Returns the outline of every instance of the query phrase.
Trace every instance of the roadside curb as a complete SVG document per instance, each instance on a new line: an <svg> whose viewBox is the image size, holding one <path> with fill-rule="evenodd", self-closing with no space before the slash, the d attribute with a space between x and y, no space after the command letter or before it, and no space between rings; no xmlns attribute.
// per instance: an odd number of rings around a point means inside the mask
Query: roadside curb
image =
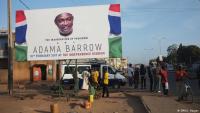
<svg viewBox="0 0 200 113"><path fill-rule="evenodd" d="M145 108L148 113L152 113L151 110L147 104L145 104L143 97L144 96L141 97L140 95L140 98L142 102L142 104L143 104Z"/></svg>

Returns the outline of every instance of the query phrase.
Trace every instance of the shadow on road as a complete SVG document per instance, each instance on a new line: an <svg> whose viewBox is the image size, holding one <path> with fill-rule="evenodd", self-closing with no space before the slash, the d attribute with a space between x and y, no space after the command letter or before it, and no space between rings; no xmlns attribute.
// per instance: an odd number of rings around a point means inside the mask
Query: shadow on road
<svg viewBox="0 0 200 113"><path fill-rule="evenodd" d="M36 112L41 113L51 113L51 112L39 110L35 110Z"/></svg>
<svg viewBox="0 0 200 113"><path fill-rule="evenodd" d="M83 107L84 106L80 103L71 103L69 104L71 108L72 109L73 109L77 106Z"/></svg>

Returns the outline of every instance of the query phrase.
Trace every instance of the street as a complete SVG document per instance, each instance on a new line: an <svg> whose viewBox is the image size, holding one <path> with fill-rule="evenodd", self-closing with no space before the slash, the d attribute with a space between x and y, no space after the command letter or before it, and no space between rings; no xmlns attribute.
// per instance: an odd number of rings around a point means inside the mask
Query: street
<svg viewBox="0 0 200 113"><path fill-rule="evenodd" d="M119 89L110 89L111 94L109 98L104 98L94 99L91 109L85 109L83 104L88 98L88 90L80 90L80 91L77 97L71 97L69 101L64 97L54 97L48 87L50 83L42 82L38 82L29 84L28 88L24 90L14 89L14 96L10 97L6 92L6 87L4 84L4 88L1 84L0 99L0 107L1 113L50 113L50 105L54 103L58 103L61 113L162 113L177 113L182 110L192 110L196 113L199 113L200 107L199 100L194 103L176 102L176 96L173 95L175 91L175 87L173 87L175 83L174 77L174 73L170 73L169 78L170 91L170 95L166 97L159 93L153 93L149 92L149 89L139 90L141 89L135 89L132 87L124 86ZM195 96L199 98L198 93L195 93ZM147 83L147 89L148 87L148 81Z"/></svg>

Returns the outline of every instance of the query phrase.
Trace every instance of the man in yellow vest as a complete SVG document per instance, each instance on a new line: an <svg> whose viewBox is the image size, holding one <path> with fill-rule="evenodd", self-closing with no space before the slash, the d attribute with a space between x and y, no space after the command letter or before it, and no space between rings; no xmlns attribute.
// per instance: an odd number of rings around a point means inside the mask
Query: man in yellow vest
<svg viewBox="0 0 200 113"><path fill-rule="evenodd" d="M109 82L109 75L108 71L104 70L103 73L103 93L102 97L104 97L105 92L106 94L106 96L109 97L109 92L108 88Z"/></svg>

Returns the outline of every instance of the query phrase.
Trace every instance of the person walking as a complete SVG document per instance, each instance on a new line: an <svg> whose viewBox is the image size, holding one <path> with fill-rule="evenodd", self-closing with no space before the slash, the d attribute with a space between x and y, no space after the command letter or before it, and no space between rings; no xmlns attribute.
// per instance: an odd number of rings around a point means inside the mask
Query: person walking
<svg viewBox="0 0 200 113"><path fill-rule="evenodd" d="M146 69L144 65L142 63L140 67L140 71L141 83L141 89L146 89L146 75L145 77L146 73Z"/></svg>
<svg viewBox="0 0 200 113"><path fill-rule="evenodd" d="M109 92L108 88L109 82L109 74L107 70L104 70L103 75L103 90L102 94L103 92L102 96L103 98L106 92L106 96L109 97Z"/></svg>
<svg viewBox="0 0 200 113"><path fill-rule="evenodd" d="M129 64L128 71L128 77L129 83L129 87L132 87L133 83L133 75L134 73L132 65L133 64Z"/></svg>
<svg viewBox="0 0 200 113"><path fill-rule="evenodd" d="M167 96L168 94L168 87L169 89L168 80L168 72L164 64L163 66L162 64L160 72L162 85L163 90L163 94Z"/></svg>
<svg viewBox="0 0 200 113"><path fill-rule="evenodd" d="M187 76L187 72L185 71L181 65L180 66L179 64L178 69L175 74L176 80L176 89L178 96L177 102L178 101L179 101L183 100L184 92L184 80Z"/></svg>

